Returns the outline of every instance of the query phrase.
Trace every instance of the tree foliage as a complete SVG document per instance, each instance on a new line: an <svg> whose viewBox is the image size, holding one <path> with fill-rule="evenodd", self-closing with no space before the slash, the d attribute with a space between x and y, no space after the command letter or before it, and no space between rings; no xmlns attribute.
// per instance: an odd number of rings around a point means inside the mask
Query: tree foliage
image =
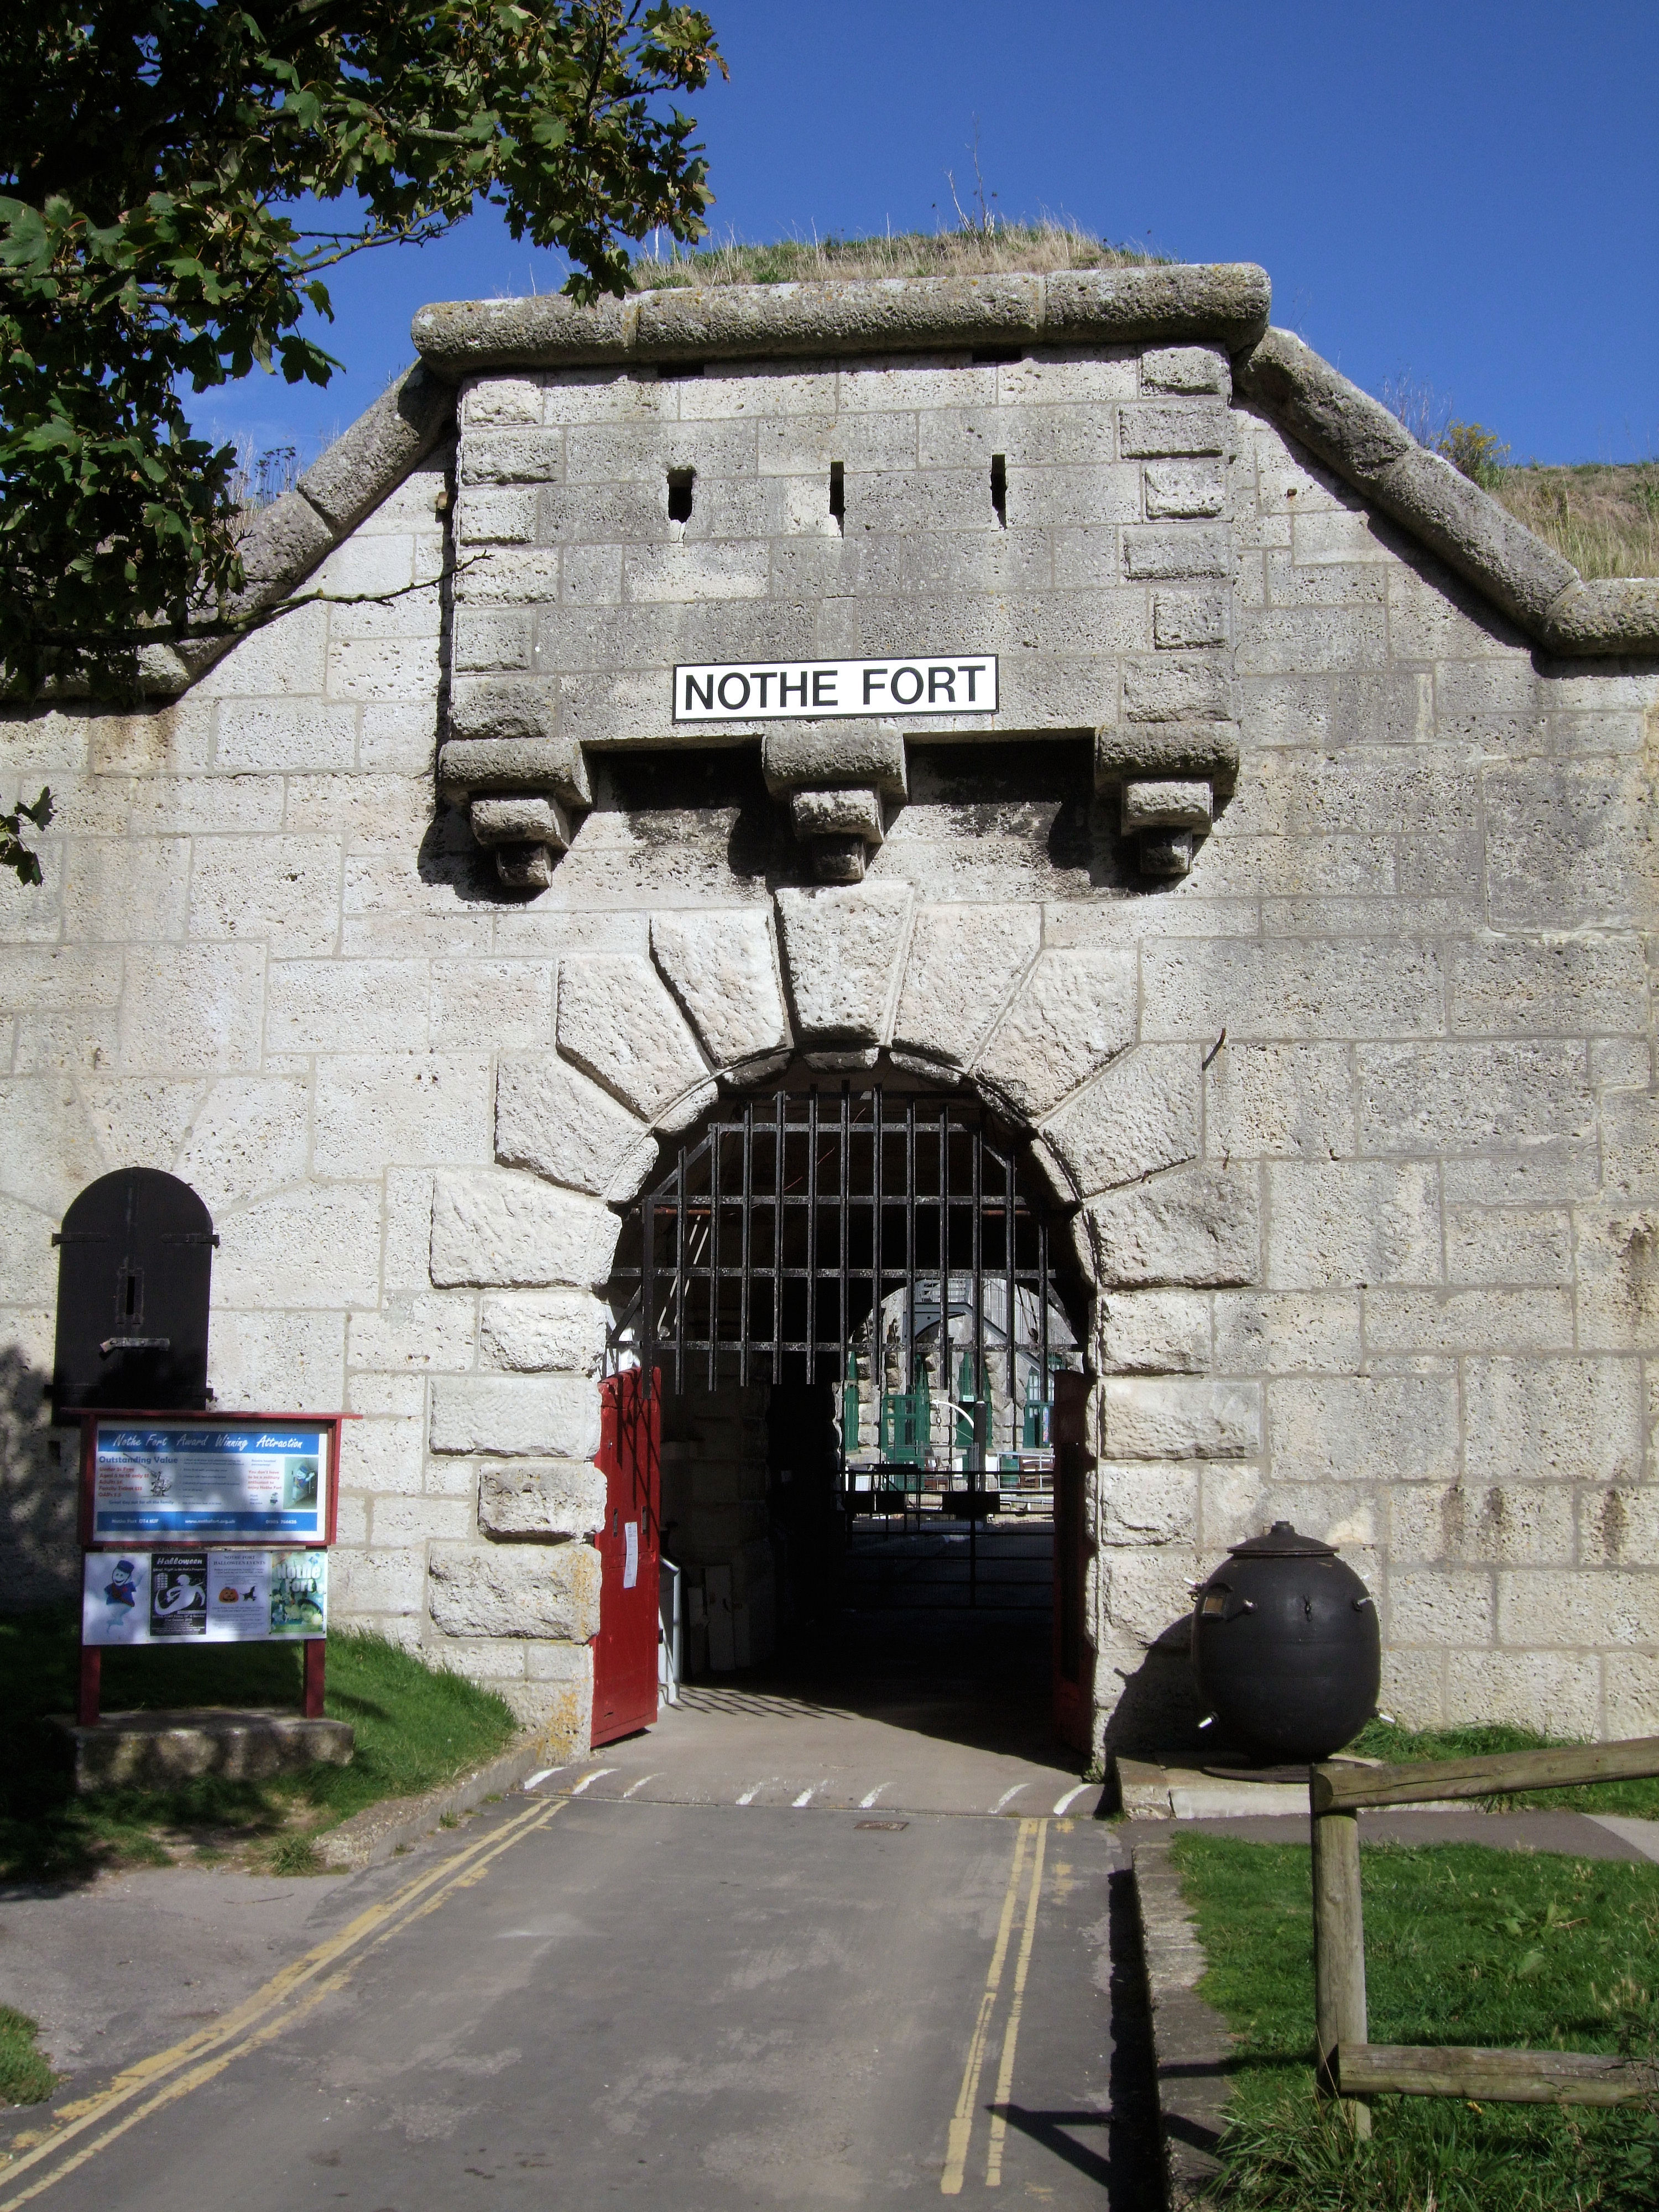
<svg viewBox="0 0 1659 2212"><path fill-rule="evenodd" d="M142 642L176 641L208 628L240 584L231 449L192 435L184 398L261 368L322 386L339 364L301 326L307 311L331 314L323 272L367 247L434 238L485 200L502 208L512 236L566 252L577 298L627 289L627 241L658 228L688 243L705 234L706 165L675 96L701 88L720 62L708 18L694 8L631 0L21 0L0 20L0 667L30 692L49 674L80 679L106 696L131 690Z"/></svg>

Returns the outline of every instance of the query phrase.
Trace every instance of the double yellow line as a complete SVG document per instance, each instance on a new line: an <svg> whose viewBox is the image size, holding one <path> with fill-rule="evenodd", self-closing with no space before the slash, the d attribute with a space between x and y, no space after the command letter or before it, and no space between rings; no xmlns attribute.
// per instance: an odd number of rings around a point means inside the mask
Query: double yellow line
<svg viewBox="0 0 1659 2212"><path fill-rule="evenodd" d="M190 2037L123 2071L107 2088L91 2098L63 2106L48 2132L0 2166L0 2212L13 2212L90 2160L141 2121L212 2080L240 2057L278 2037L345 1984L372 1952L482 1878L492 1863L532 1832L546 1825L568 1801L538 1802L367 1909L336 1934L284 1968L242 2003Z"/></svg>
<svg viewBox="0 0 1659 2212"><path fill-rule="evenodd" d="M941 2193L956 2196L963 2189L977 2108L980 2084L989 2047L994 2015L1003 1979L1029 1850L1030 1869L1024 1922L998 2070L988 2151L986 2185L1000 2187L1020 2022L1040 1905L1048 1820L1021 1820L996 1938L954 2112L948 2130L946 2158L940 2181Z"/></svg>

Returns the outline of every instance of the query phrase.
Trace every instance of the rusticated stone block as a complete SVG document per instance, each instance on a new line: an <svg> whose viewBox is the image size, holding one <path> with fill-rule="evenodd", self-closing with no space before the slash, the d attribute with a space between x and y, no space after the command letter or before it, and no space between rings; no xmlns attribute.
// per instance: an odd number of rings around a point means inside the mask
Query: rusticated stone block
<svg viewBox="0 0 1659 2212"><path fill-rule="evenodd" d="M529 1169L556 1183L618 1200L632 1195L649 1170L655 1148L648 1127L624 1106L574 1068L548 1053L521 1058L503 1058L499 1066L495 1104L495 1155L501 1166Z"/></svg>
<svg viewBox="0 0 1659 2212"><path fill-rule="evenodd" d="M589 1376L544 1375L533 1376L483 1376L434 1378L431 1389L430 1443L436 1453L587 1459L599 1449L599 1395L598 1386Z"/></svg>
<svg viewBox="0 0 1659 2212"><path fill-rule="evenodd" d="M434 1545L428 1559L428 1607L434 1626L450 1636L548 1638L567 1643L584 1643L599 1631L600 1571L599 1553L588 1543L564 1542L548 1545L478 1547Z"/></svg>
<svg viewBox="0 0 1659 2212"><path fill-rule="evenodd" d="M714 1086L705 1061L672 997L648 960L630 954L563 957L560 965L557 1030L559 1049L646 1121L672 1127L684 1127L714 1100Z"/></svg>
<svg viewBox="0 0 1659 2212"><path fill-rule="evenodd" d="M975 1062L975 1073L1032 1120L1042 1117L1135 1040L1138 1011L1137 963L1132 948L1046 950L1036 963Z"/></svg>
<svg viewBox="0 0 1659 2212"><path fill-rule="evenodd" d="M1043 1124L1042 1138L1061 1164L1073 1191L1084 1198L1193 1160L1200 1151L1202 1092L1199 1049L1195 1045L1141 1045L1126 1053Z"/></svg>
<svg viewBox="0 0 1659 2212"><path fill-rule="evenodd" d="M598 1366L609 1326L608 1309L597 1298L584 1291L559 1289L489 1297L483 1301L479 1328L480 1347L485 1361L495 1368L521 1372L554 1370L590 1375Z"/></svg>
<svg viewBox="0 0 1659 2212"><path fill-rule="evenodd" d="M1256 1282L1260 1273L1259 1200L1255 1172L1194 1167L1183 1169L1091 1201L1086 1212L1103 1286L1237 1285Z"/></svg>
<svg viewBox="0 0 1659 2212"><path fill-rule="evenodd" d="M482 1531L496 1537L556 1538L590 1535L604 1525L606 1494L605 1476L589 1462L567 1460L521 1460L483 1465L479 1470L478 1524Z"/></svg>
<svg viewBox="0 0 1659 2212"><path fill-rule="evenodd" d="M1109 1457L1123 1460L1251 1459L1260 1452L1261 1437L1261 1387L1258 1383L1165 1375L1107 1376L1101 1386L1104 1415L1104 1449Z"/></svg>
<svg viewBox="0 0 1659 2212"><path fill-rule="evenodd" d="M857 1045L878 1044L885 1036L897 962L909 916L912 893L908 884L875 883L856 890L781 890L775 896L790 989L802 1042Z"/></svg>
<svg viewBox="0 0 1659 2212"><path fill-rule="evenodd" d="M608 1279L620 1224L619 1217L596 1200L550 1186L529 1176L477 1174L439 1176L433 1194L430 1253L430 1275L434 1285L538 1286L559 1284L601 1287Z"/></svg>
<svg viewBox="0 0 1659 2212"><path fill-rule="evenodd" d="M1035 905L997 905L925 906L919 911L910 940L902 988L893 1029L893 1043L956 1067L969 1064L986 1032L1040 948L1042 910Z"/></svg>
<svg viewBox="0 0 1659 2212"><path fill-rule="evenodd" d="M769 921L765 910L750 908L710 911L705 908L677 908L653 915L651 927L652 954L712 1062L721 1068L787 1050L790 1039Z"/></svg>

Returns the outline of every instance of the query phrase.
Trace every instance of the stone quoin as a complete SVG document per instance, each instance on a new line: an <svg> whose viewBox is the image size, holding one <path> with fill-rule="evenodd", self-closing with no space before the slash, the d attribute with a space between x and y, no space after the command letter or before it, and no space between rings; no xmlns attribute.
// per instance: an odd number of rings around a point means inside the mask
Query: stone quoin
<svg viewBox="0 0 1659 2212"><path fill-rule="evenodd" d="M201 1193L217 1231L209 1377L222 1407L348 1409L333 1609L496 1686L557 1750L587 1743L599 1581L599 1381L625 1207L717 1102L796 1073L979 1095L1018 1135L1081 1291L1089 1392L1085 1632L1095 1741L1146 1738L1183 1707L1188 1594L1235 1543L1281 1518L1339 1547L1377 1600L1386 1710L1415 1725L1497 1718L1590 1738L1659 1729L1659 1139L1649 983L1658 876L1659 582L1589 582L1269 317L1266 276L1244 266L672 291L583 310L562 299L442 305L416 319L419 364L248 531L249 605L281 611L234 646L149 655L143 704L118 712L64 696L4 710L4 790L55 793L42 889L5 890L0 1013L9 1068L0 1171L4 1602L60 1594L75 1577L73 1438L50 1419L56 1230L76 1193L114 1167L164 1168ZM764 1388L699 1401L703 1566L727 1576L743 1650L764 1656L775 1567L750 1485Z"/></svg>

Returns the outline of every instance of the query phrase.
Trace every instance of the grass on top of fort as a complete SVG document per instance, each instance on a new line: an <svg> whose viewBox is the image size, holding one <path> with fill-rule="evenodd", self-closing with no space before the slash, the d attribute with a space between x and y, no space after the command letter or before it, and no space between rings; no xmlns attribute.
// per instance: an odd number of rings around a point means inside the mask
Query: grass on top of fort
<svg viewBox="0 0 1659 2212"><path fill-rule="evenodd" d="M1659 2199L1659 2112L1641 2105L1605 2111L1410 2096L1375 2098L1372 2140L1361 2143L1314 2094L1310 1881L1307 1845L1270 1845L1192 1835L1174 1843L1173 1856L1210 1965L1199 1992L1222 2013L1234 2035L1218 2203L1237 2212L1650 2212ZM1659 2057L1659 1866L1452 1844L1422 1848L1370 1844L1362 1857L1370 2033L1377 2042L1539 2047Z"/></svg>
<svg viewBox="0 0 1659 2212"><path fill-rule="evenodd" d="M80 1881L110 1866L235 1863L270 1872L301 1874L320 1870L313 1841L318 1834L378 1800L421 1792L500 1752L517 1732L514 1713L501 1697L368 1633L334 1631L328 1638L326 1713L355 1727L353 1762L260 1783L204 1778L167 1792L116 1788L79 1797L72 1792L66 1741L46 1717L72 1712L78 1652L74 1614L57 1608L0 1619L0 1875L10 1879ZM299 1709L302 1659L299 1648L267 1643L191 1650L111 1650L103 1656L103 1707L106 1712L209 1705Z"/></svg>

